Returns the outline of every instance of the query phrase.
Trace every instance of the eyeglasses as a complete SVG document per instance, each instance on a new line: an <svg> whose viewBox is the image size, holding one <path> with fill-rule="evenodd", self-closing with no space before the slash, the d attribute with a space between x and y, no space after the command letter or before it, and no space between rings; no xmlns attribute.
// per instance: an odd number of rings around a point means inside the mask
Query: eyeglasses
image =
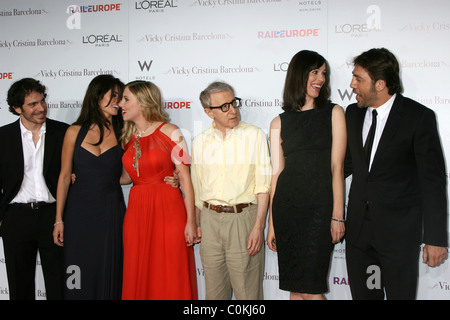
<svg viewBox="0 0 450 320"><path fill-rule="evenodd" d="M235 108L239 108L243 105L241 103L241 98L235 97L235 99L230 102L222 104L221 106L212 106L208 107L211 109L215 109L220 108L222 112L228 112L230 108L230 106L233 106Z"/></svg>

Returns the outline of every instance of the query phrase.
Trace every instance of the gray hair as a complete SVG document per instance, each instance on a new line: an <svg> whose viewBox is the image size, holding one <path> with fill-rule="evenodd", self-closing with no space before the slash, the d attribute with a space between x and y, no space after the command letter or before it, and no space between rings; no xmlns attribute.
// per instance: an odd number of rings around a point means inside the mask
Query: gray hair
<svg viewBox="0 0 450 320"><path fill-rule="evenodd" d="M211 102L210 95L213 93L228 91L231 91L235 96L235 93L234 88L230 85L224 82L221 82L217 81L212 83L205 89L200 93L200 101L203 107L204 108L208 108L211 106L210 103Z"/></svg>

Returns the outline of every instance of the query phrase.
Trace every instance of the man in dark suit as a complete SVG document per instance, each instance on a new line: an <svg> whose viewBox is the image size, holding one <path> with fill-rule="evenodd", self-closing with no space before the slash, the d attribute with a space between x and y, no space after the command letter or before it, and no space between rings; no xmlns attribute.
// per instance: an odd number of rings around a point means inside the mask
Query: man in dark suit
<svg viewBox="0 0 450 320"><path fill-rule="evenodd" d="M392 53L383 48L370 50L355 58L351 86L358 102L347 107L346 114L348 137L348 148L346 160L346 176L353 175L348 200L346 231L346 257L350 288L353 299L385 299L385 294L388 299L415 299L418 279L418 265L421 243L425 244L423 248L423 262L432 267L440 264L447 258L447 200L445 163L438 133L434 112L422 105L401 95L403 90L400 78L398 61Z"/></svg>
<svg viewBox="0 0 450 320"><path fill-rule="evenodd" d="M68 125L64 123L47 119L46 89L39 81L29 78L25 78L14 83L9 89L7 100L10 112L21 117L16 121L0 128L0 149L2 153L0 160L0 230L2 234L10 298L12 300L35 299L35 276L37 251L39 251L45 284L47 299L62 299L64 272L61 248L54 244L52 234L55 222L56 208L55 200L57 183L61 164L61 152L64 135Z"/></svg>

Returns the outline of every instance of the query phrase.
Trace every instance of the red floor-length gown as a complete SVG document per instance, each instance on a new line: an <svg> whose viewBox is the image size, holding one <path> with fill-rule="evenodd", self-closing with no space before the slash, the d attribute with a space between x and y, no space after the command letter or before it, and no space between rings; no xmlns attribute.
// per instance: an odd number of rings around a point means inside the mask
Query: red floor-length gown
<svg viewBox="0 0 450 320"><path fill-rule="evenodd" d="M151 135L139 139L141 154L138 164L139 170L139 178L135 167L136 143L134 136L127 145L122 160L125 168L134 182L129 195L128 207L125 216L123 235L124 247L124 262L122 299L127 300L167 299L172 300L197 299L197 292L196 275L193 248L186 245L184 234L187 219L185 206L181 192L178 188L174 188L163 181L164 177L173 175L174 166L172 153L179 157L177 146L167 135L160 131L163 122Z"/></svg>

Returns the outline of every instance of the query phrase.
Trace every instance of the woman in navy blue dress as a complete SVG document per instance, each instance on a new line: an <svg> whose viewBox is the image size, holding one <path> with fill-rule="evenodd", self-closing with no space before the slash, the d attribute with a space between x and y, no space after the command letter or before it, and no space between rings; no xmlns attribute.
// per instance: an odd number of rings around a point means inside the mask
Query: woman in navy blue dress
<svg viewBox="0 0 450 320"><path fill-rule="evenodd" d="M122 122L117 105L120 101L124 83L110 75L101 75L94 78L89 85L85 96L79 118L66 132L62 153L62 163L57 192L57 213L54 232L55 243L64 247L67 278L65 289L65 300L92 300L121 299L123 251L122 236L123 220L126 208L120 182L122 171L122 164L121 160L123 153L119 140ZM70 182L72 173L76 176L74 183Z"/></svg>

